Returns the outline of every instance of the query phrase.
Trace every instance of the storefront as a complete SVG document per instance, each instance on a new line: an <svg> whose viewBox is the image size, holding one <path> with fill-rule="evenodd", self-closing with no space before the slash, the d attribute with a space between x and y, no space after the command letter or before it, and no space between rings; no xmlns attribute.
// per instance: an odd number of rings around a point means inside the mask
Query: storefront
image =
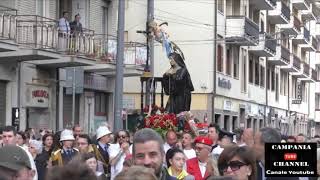
<svg viewBox="0 0 320 180"><path fill-rule="evenodd" d="M27 120L26 126L28 127L32 127L37 129L46 128L50 128L50 104L52 97L49 87L44 85L34 84L27 84L26 87L26 105L25 103L27 115L26 122Z"/></svg>

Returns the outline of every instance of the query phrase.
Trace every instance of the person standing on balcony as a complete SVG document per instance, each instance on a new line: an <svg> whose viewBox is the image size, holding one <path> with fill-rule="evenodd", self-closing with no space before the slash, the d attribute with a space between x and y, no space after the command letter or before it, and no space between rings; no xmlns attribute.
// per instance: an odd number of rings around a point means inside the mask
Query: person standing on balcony
<svg viewBox="0 0 320 180"><path fill-rule="evenodd" d="M75 16L75 20L74 21L70 23L71 33L74 35L78 35L76 34L82 33L83 29L82 31L82 25L80 21L80 18L81 20L80 14L76 14Z"/></svg>
<svg viewBox="0 0 320 180"><path fill-rule="evenodd" d="M63 17L59 19L58 30L59 30L58 47L59 51L66 51L68 48L68 41L70 38L70 33L71 33L70 29L70 25L68 21L68 12L63 12Z"/></svg>
<svg viewBox="0 0 320 180"><path fill-rule="evenodd" d="M63 17L59 19L59 35L68 34L71 32L70 29L70 25L68 21L68 12L63 12Z"/></svg>
<svg viewBox="0 0 320 180"><path fill-rule="evenodd" d="M82 24L80 22L80 18L81 20L80 14L76 14L75 16L75 20L74 21L70 23L71 33L73 39L72 44L72 50L75 50L73 51L78 52L80 48L81 40L82 28Z"/></svg>

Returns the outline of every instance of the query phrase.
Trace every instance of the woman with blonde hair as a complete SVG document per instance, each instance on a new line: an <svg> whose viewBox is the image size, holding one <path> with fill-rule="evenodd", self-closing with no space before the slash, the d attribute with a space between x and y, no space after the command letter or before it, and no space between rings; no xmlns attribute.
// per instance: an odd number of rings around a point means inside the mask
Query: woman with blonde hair
<svg viewBox="0 0 320 180"><path fill-rule="evenodd" d="M209 171L210 176L208 177L216 176L214 177L220 176L219 170L218 167L217 160L212 157L210 157L207 164L206 169L208 173Z"/></svg>

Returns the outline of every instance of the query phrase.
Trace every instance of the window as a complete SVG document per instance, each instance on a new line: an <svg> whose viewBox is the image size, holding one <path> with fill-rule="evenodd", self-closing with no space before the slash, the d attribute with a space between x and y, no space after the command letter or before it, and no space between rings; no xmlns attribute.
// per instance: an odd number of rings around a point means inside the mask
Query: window
<svg viewBox="0 0 320 180"><path fill-rule="evenodd" d="M234 131L237 127L238 129L237 122L238 117L237 116L233 116L232 119L232 131Z"/></svg>
<svg viewBox="0 0 320 180"><path fill-rule="evenodd" d="M296 92L297 88L297 79L293 77L292 78L292 89L291 87L292 91L292 98L296 99L297 97L297 93L296 95L297 90Z"/></svg>
<svg viewBox="0 0 320 180"><path fill-rule="evenodd" d="M224 1L226 0L217 0L218 4L218 10L222 13L224 13Z"/></svg>
<svg viewBox="0 0 320 180"><path fill-rule="evenodd" d="M265 86L265 67L261 65L260 66L260 86L263 87Z"/></svg>
<svg viewBox="0 0 320 180"><path fill-rule="evenodd" d="M270 80L271 70L270 65L267 69L267 76L266 80L267 84L267 89L270 90Z"/></svg>
<svg viewBox="0 0 320 180"><path fill-rule="evenodd" d="M229 126L229 120L230 116L229 115L225 115L224 118L224 129L228 131L229 129L228 130Z"/></svg>
<svg viewBox="0 0 320 180"><path fill-rule="evenodd" d="M318 110L320 109L320 95L319 94L315 94L315 109Z"/></svg>
<svg viewBox="0 0 320 180"><path fill-rule="evenodd" d="M276 73L276 75L275 79L276 77L275 82L275 92L276 90L275 94L276 96L275 97L276 101L279 101L279 75L280 74Z"/></svg>
<svg viewBox="0 0 320 180"><path fill-rule="evenodd" d="M98 116L106 116L107 114L107 95L105 93L101 93L97 92L95 94L95 115Z"/></svg>
<svg viewBox="0 0 320 180"><path fill-rule="evenodd" d="M272 65L271 74L271 91L275 91L275 75L274 68Z"/></svg>
<svg viewBox="0 0 320 180"><path fill-rule="evenodd" d="M231 60L232 62L231 51L231 47L226 47L226 74L231 76L231 68L232 64Z"/></svg>
<svg viewBox="0 0 320 180"><path fill-rule="evenodd" d="M305 82L300 82L301 86L301 91L300 89L301 93L303 102L307 102L307 88Z"/></svg>
<svg viewBox="0 0 320 180"><path fill-rule="evenodd" d="M217 61L218 59L217 64L217 71L219 72L223 72L223 48L221 44L219 44L218 47L217 52L218 50L217 55Z"/></svg>
<svg viewBox="0 0 320 180"><path fill-rule="evenodd" d="M239 47L234 47L233 50L233 77L237 79L239 76Z"/></svg>
<svg viewBox="0 0 320 180"><path fill-rule="evenodd" d="M242 92L246 92L247 90L247 73L246 68L247 70L246 66L247 68L247 58L246 51L244 49L240 49L242 50L242 73L241 88Z"/></svg>
<svg viewBox="0 0 320 180"><path fill-rule="evenodd" d="M251 128L251 118L248 118L247 121L247 128Z"/></svg>
<svg viewBox="0 0 320 180"><path fill-rule="evenodd" d="M259 85L259 71L260 73L259 66L259 61L256 60L255 63L255 85Z"/></svg>
<svg viewBox="0 0 320 180"><path fill-rule="evenodd" d="M254 57L250 56L249 61L249 82L252 83L253 83L254 69L254 63L253 58Z"/></svg>
<svg viewBox="0 0 320 180"><path fill-rule="evenodd" d="M288 86L287 81L288 83L287 79L288 75L286 72L281 71L280 76L280 94L286 96L287 96L288 92L288 88L287 88Z"/></svg>

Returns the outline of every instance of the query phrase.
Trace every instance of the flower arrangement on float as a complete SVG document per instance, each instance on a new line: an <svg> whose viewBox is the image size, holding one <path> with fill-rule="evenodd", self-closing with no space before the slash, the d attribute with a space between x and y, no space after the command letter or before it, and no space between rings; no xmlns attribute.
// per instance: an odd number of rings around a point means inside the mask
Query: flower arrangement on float
<svg viewBox="0 0 320 180"><path fill-rule="evenodd" d="M208 123L201 123L194 118L193 114L189 111L185 111L178 114L168 113L164 111L164 108L159 108L158 106L154 105L149 107L145 107L144 110L145 113L149 112L144 119L144 127L153 129L157 132L163 137L164 137L166 133L170 130L173 130L180 133L187 132L189 132L197 136L203 131L206 131L208 127ZM152 109L149 108L151 107Z"/></svg>

